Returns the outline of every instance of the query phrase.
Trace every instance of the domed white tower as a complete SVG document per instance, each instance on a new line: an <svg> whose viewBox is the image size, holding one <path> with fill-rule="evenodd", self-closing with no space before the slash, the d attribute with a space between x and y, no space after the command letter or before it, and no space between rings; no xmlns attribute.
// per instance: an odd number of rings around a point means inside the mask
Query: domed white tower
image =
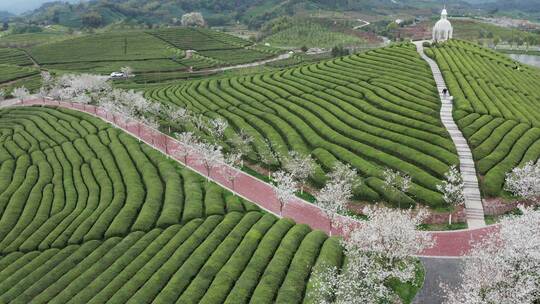
<svg viewBox="0 0 540 304"><path fill-rule="evenodd" d="M453 33L453 28L447 17L448 14L446 8L444 8L441 13L441 18L435 25L433 29L433 41L438 42L445 41L449 39L452 39Z"/></svg>

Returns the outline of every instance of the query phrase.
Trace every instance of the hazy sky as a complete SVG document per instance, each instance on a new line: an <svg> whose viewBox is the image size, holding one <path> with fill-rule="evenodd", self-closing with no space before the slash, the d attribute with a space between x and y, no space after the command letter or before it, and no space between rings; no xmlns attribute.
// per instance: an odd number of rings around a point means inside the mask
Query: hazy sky
<svg viewBox="0 0 540 304"><path fill-rule="evenodd" d="M47 2L51 2L51 0L0 0L0 10L6 11L18 14L30 10L38 8L42 4ZM69 0L69 2L80 2L75 0Z"/></svg>

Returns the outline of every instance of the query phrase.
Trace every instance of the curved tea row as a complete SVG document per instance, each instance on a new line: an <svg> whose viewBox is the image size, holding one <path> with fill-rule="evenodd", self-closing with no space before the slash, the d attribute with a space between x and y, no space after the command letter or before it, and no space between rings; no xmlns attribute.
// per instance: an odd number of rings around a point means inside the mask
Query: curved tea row
<svg viewBox="0 0 540 304"><path fill-rule="evenodd" d="M539 72L516 63L505 56L462 41L451 41L431 50L431 55L437 60L450 90L455 97L456 108L454 115L459 126L471 146L479 173L483 176L482 186L485 196L500 196L503 188L506 174L516 166L520 166L531 160L536 161L540 156L540 93L538 86Z"/></svg>
<svg viewBox="0 0 540 304"><path fill-rule="evenodd" d="M286 219L279 219L262 211L255 205L233 195L216 184L209 182L132 137L95 117L68 109L41 107L16 107L0 109L0 281L0 302L26 303L103 302L106 298L114 302L213 303L242 303L246 302L269 303L280 298L294 299L297 304L304 298L312 266L322 262L340 266L342 255L339 243L320 232Z"/></svg>
<svg viewBox="0 0 540 304"><path fill-rule="evenodd" d="M366 53L267 74L190 82L179 85L173 85L148 91L146 96L164 103L172 103L209 117L219 116L227 119L234 129L248 132L254 139L252 161L262 162L260 155L264 155L271 149L283 154L293 149L302 153L310 153L317 160L319 167L313 181L321 185L324 181L323 170L328 170L336 160L350 164L366 179L358 195L365 200L393 200L383 188L382 173L386 167L405 172L413 178L414 185L406 196L401 196L402 203L409 204L419 201L436 208L444 204L436 188L451 165L458 164L455 148L439 117L440 102L429 67L417 54L413 45L402 45L371 51ZM270 147L264 143L266 139L270 141ZM274 162L266 165L279 165Z"/></svg>

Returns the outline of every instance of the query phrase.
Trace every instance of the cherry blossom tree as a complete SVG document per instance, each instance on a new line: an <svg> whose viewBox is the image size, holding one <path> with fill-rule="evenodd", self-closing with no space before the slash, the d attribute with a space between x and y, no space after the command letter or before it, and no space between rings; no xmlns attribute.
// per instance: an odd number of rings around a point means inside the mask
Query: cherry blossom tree
<svg viewBox="0 0 540 304"><path fill-rule="evenodd" d="M291 174L291 175L300 185L301 194L302 193L306 183L309 176L313 174L316 166L315 162L310 155L303 155L295 151L290 151L289 154L284 163L284 169Z"/></svg>
<svg viewBox="0 0 540 304"><path fill-rule="evenodd" d="M226 155L224 159L225 165L221 167L221 172L225 177L231 184L233 192L235 189L235 181L240 173L240 169L243 165L242 154L238 153L231 153Z"/></svg>
<svg viewBox="0 0 540 304"><path fill-rule="evenodd" d="M185 132L181 133L176 133L175 136L181 144L182 146L180 150L176 151L175 152L175 156L183 159L185 164L187 164L190 153L193 149L193 147L195 147L198 145L199 141L198 137L191 132Z"/></svg>
<svg viewBox="0 0 540 304"><path fill-rule="evenodd" d="M338 162L330 173L328 182L326 184L316 196L316 203L323 211L329 219L329 230L331 236L333 230L336 226L336 220L339 215L347 210L348 202L353 196L352 191L353 187L357 185L358 181L357 176L357 172L348 165Z"/></svg>
<svg viewBox="0 0 540 304"><path fill-rule="evenodd" d="M184 108L178 107L172 107L168 108L164 108L165 113L165 117L169 120L169 133L171 133L171 124L182 125L189 121L190 115L188 110Z"/></svg>
<svg viewBox="0 0 540 304"><path fill-rule="evenodd" d="M192 121L196 128L200 131L204 131L206 127L207 123L207 121L203 114L200 114L192 116Z"/></svg>
<svg viewBox="0 0 540 304"><path fill-rule="evenodd" d="M192 13L183 14L181 18L181 22L182 26L198 26L202 27L205 26L205 21L202 14L199 12L190 12Z"/></svg>
<svg viewBox="0 0 540 304"><path fill-rule="evenodd" d="M451 166L449 170L445 175L445 180L441 184L437 185L437 190L443 194L443 199L448 205L453 206L459 206L465 204L464 183L463 178L461 174L458 170L456 166ZM453 224L452 223L452 213L449 214L449 225Z"/></svg>
<svg viewBox="0 0 540 304"><path fill-rule="evenodd" d="M37 94L40 99L41 99L43 103L44 102L49 93L44 87L41 87L38 92Z"/></svg>
<svg viewBox="0 0 540 304"><path fill-rule="evenodd" d="M50 90L55 84L55 80L53 76L48 72L46 71L42 71L41 74L41 79L42 87L46 89L46 90Z"/></svg>
<svg viewBox="0 0 540 304"><path fill-rule="evenodd" d="M411 185L411 177L404 173L387 168L383 171L384 183L384 187L391 195L394 201L398 200L398 207L401 208L401 199L399 199L400 193L404 193L408 191Z"/></svg>
<svg viewBox="0 0 540 304"><path fill-rule="evenodd" d="M488 235L474 246L468 257L463 260L461 277L462 285L453 289L445 285L441 285L446 292L445 304L500 304L538 303L540 299L540 211L532 208L519 207L523 215L513 215L503 218L500 222L499 231Z"/></svg>
<svg viewBox="0 0 540 304"><path fill-rule="evenodd" d="M298 188L297 182L291 174L287 172L283 171L277 171L272 174L272 177L275 184L274 192L280 205L280 217L282 214L283 209L287 203L295 197L295 193Z"/></svg>
<svg viewBox="0 0 540 304"><path fill-rule="evenodd" d="M208 131L213 138L217 140L221 140L223 138L225 131L228 126L228 122L224 119L219 117L209 121L206 127Z"/></svg>
<svg viewBox="0 0 540 304"><path fill-rule="evenodd" d="M514 168L511 172L506 175L506 181L505 190L525 199L540 203L540 159L535 162L530 161L522 167Z"/></svg>
<svg viewBox="0 0 540 304"><path fill-rule="evenodd" d="M209 178L212 170L224 162L224 157L221 146L209 143L199 142L194 149L198 155L197 164L203 165L207 172L207 178Z"/></svg>
<svg viewBox="0 0 540 304"><path fill-rule="evenodd" d="M22 87L18 87L14 89L13 88L12 95L18 99L22 102L30 96L30 94L28 90L23 86Z"/></svg>
<svg viewBox="0 0 540 304"><path fill-rule="evenodd" d="M402 282L414 282L416 266L413 262L413 256L434 245L431 236L416 229L426 215L425 211L414 215L411 210L404 210L385 208L366 208L364 212L369 220L351 232L350 237L343 241L343 246L347 261L341 271L333 267L323 265L315 269L313 286L315 290L312 294L315 303L337 303L341 304L358 303L366 303L371 304L400 302L397 296L387 285L388 280L396 279Z"/></svg>

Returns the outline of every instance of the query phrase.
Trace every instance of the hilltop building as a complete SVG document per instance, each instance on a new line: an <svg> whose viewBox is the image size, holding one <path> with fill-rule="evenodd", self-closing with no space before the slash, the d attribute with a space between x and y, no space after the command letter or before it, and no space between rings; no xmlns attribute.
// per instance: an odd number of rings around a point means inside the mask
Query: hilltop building
<svg viewBox="0 0 540 304"><path fill-rule="evenodd" d="M441 13L441 18L435 25L433 29L433 41L436 42L446 41L447 40L452 39L453 33L453 28L450 22L447 18L448 14L446 8L444 8Z"/></svg>

